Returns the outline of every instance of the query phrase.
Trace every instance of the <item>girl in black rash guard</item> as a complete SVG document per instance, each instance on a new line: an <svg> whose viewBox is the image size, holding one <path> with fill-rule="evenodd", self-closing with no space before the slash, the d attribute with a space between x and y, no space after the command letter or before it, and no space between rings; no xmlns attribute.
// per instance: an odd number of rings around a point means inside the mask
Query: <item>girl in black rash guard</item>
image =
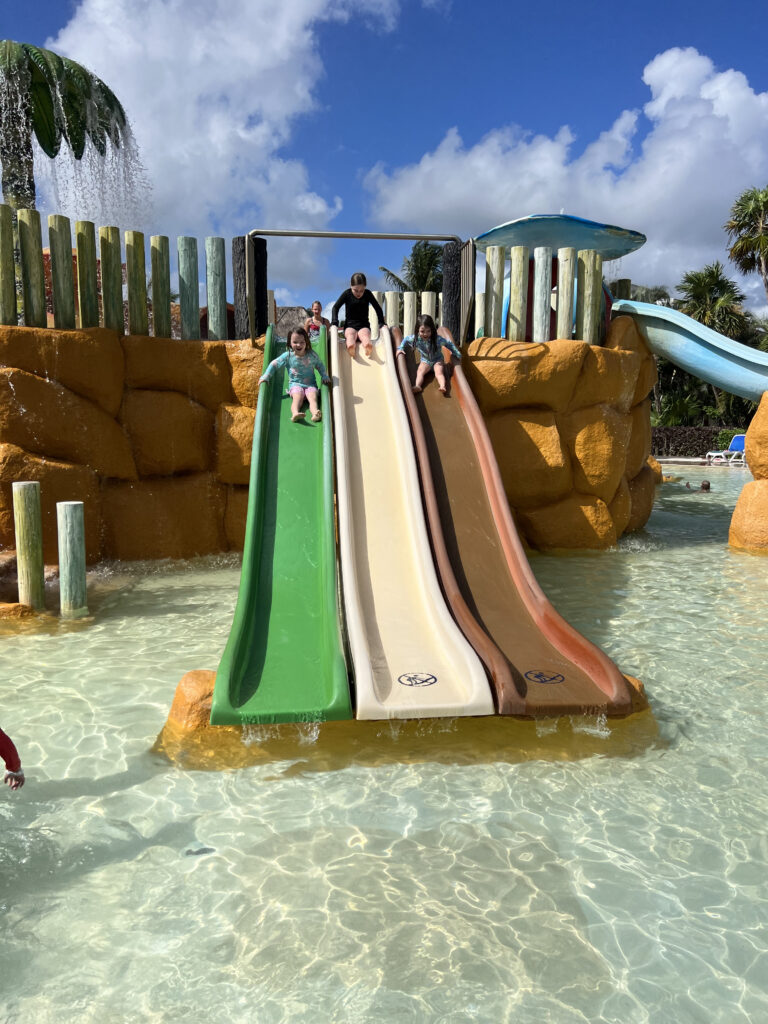
<svg viewBox="0 0 768 1024"><path fill-rule="evenodd" d="M378 318L379 326L384 326L384 317L381 307L373 295L366 287L367 283L365 275L358 271L351 276L351 286L337 300L332 309L331 323L338 327L340 307L345 306L345 342L350 356L355 357L355 344L358 340L362 343L366 356L371 356L372 348L369 322L368 307L372 306Z"/></svg>

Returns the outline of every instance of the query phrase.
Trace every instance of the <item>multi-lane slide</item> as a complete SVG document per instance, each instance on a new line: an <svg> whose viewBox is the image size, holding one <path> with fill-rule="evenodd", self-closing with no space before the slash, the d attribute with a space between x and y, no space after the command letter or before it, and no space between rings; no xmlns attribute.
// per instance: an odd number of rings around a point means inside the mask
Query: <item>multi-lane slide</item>
<svg viewBox="0 0 768 1024"><path fill-rule="evenodd" d="M487 430L460 366L454 366L449 397L442 397L433 379L418 397L410 393L414 368L410 357L398 360L401 385L414 436L435 557L454 616L482 658L492 679L499 713L538 716L601 711L610 715L625 715L633 711L632 688L613 662L598 648L569 625L550 604L533 575L512 518Z"/></svg>
<svg viewBox="0 0 768 1024"><path fill-rule="evenodd" d="M357 718L365 719L410 718L493 714L494 704L482 663L453 620L443 598L433 562L421 499L417 468L406 414L400 395L388 328L383 328L370 358L358 352L352 359L331 328L331 359L338 387L334 394L339 542L345 622L354 670Z"/></svg>
<svg viewBox="0 0 768 1024"><path fill-rule="evenodd" d="M615 300L612 307L614 316L625 314L633 317L654 354L664 357L687 372L730 393L758 402L768 387L768 354L736 342L701 324L679 311L658 305L627 300Z"/></svg>
<svg viewBox="0 0 768 1024"><path fill-rule="evenodd" d="M240 585L233 624L217 674L211 714L212 725L352 718L352 710L341 636L335 549L332 422L328 390L322 387L322 422L290 422L290 399L284 388L284 372L261 386L255 421L246 532ZM277 354L271 327L265 341L264 366ZM324 330L314 348L327 367L327 340Z"/></svg>

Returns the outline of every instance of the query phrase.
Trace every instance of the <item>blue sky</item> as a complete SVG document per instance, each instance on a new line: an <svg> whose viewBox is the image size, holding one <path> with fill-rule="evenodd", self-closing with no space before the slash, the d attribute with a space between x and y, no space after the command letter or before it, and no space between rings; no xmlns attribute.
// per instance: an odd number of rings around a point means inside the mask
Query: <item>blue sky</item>
<svg viewBox="0 0 768 1024"><path fill-rule="evenodd" d="M768 71L763 46L768 18L764 1L742 0L735 15L721 3L646 2L642 5L430 0L106 0L35 3L24 9L1 0L0 35L51 47L86 64L113 87L131 116L154 203L134 206L129 225L123 205L103 216L152 233L232 236L256 226L478 234L499 223L531 213L565 212L643 231L650 241L640 252L620 262L619 273L645 283L675 284L685 271L726 256L723 225L733 198L745 187L768 185ZM398 269L409 245L394 242L294 243L269 244L271 281L284 301L331 300L345 285L351 270L364 269L375 287L380 263ZM42 167L40 208L81 215L82 184L63 184L55 197ZM761 286L755 279L741 282L754 309L766 305Z"/></svg>

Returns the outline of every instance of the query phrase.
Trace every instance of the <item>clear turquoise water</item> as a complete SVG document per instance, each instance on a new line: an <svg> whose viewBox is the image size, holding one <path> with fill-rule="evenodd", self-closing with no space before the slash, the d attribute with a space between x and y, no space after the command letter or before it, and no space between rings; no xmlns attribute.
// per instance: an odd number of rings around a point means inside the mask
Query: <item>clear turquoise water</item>
<svg viewBox="0 0 768 1024"><path fill-rule="evenodd" d="M29 780L23 791L0 795L0 1019L4 1022L322 1022L673 1022L677 1023L768 1021L768 681L768 559L730 552L726 544L730 513L747 471L707 470L715 490L708 496L666 484L647 529L608 553L532 560L539 580L563 613L646 685L659 730L629 720L618 743L611 727L600 721L514 726L486 751L456 723L427 723L410 736L382 725L376 750L318 755L323 741L311 727L296 728L271 755L267 734L248 734L257 762L235 771L182 770L151 749L182 673L216 666L233 611L238 571L232 558L130 571L104 567L90 585L94 622L0 634L1 723L21 748ZM687 468L684 478L699 483L704 471Z"/></svg>

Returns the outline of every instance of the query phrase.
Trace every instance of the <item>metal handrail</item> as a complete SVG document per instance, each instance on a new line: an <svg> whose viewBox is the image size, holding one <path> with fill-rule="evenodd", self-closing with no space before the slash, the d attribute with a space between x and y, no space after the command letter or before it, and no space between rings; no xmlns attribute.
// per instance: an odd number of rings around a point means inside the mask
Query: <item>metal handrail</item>
<svg viewBox="0 0 768 1024"><path fill-rule="evenodd" d="M461 246L462 240L458 235L418 234L397 234L354 232L319 231L305 230L281 229L254 229L248 232L248 236L271 236L314 237L360 239L434 241L454 241Z"/></svg>

